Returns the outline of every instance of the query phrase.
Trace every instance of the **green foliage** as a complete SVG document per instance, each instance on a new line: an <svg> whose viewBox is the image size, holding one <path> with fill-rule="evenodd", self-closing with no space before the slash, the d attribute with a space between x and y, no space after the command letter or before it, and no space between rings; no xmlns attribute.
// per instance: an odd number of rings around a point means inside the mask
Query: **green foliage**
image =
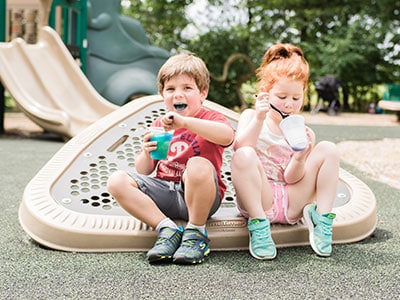
<svg viewBox="0 0 400 300"><path fill-rule="evenodd" d="M400 52L398 48L400 41L400 1L386 0L311 0L307 1L295 0L249 0L245 1L233 0L209 0L207 6L196 12L195 16L190 19L187 10L193 1L171 1L147 0L137 1L124 13L133 16L141 22L149 35L151 43L172 51L187 50L194 52L204 59L214 78L221 75L225 63L233 53L241 53L247 55L256 67L259 64L264 53L273 43L284 42L296 44L301 46L311 67L311 82L329 73L339 77L349 92L351 110L364 110L365 103L378 100L382 96L376 86L386 83L400 83ZM241 60L237 60L230 66L225 82L212 80L209 98L229 107L239 106L241 102L237 95L235 88L244 82L242 75L251 72L251 68ZM189 27L200 30L198 34L191 37L186 34ZM255 79L254 75L248 85L254 87Z"/></svg>
<svg viewBox="0 0 400 300"><path fill-rule="evenodd" d="M193 52L204 59L211 74L211 86L208 98L228 107L242 106L235 89L240 76L247 74L253 74L249 66L245 64L242 60L238 60L233 63L229 69L225 81L217 80L217 78L222 76L224 65L228 57L236 53L248 53L247 44L245 42L246 36L241 36L240 30L234 31L225 31L223 35L221 31L211 31L193 40L189 41L188 48Z"/></svg>
<svg viewBox="0 0 400 300"><path fill-rule="evenodd" d="M14 99L6 92L5 95L5 112L15 112L19 111L19 110Z"/></svg>
<svg viewBox="0 0 400 300"><path fill-rule="evenodd" d="M185 47L180 35L182 31L189 23L185 16L185 8L193 1L185 0L178 0L170 1L166 0L162 1L158 0L148 0L144 1L130 1L133 3L129 8L121 10L123 14L130 16L140 21L148 34L151 44L170 50Z"/></svg>

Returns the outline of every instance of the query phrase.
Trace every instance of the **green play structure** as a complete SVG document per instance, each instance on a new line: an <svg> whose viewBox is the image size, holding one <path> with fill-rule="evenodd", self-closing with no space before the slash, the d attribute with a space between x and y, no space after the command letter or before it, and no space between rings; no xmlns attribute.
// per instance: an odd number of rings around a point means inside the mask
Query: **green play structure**
<svg viewBox="0 0 400 300"><path fill-rule="evenodd" d="M81 69L86 73L87 44L87 5L86 1L56 0L52 0L52 7L49 18L49 24L51 27L56 28L56 8L60 6L62 18L62 39L69 49L71 53L75 58L79 58L81 62Z"/></svg>
<svg viewBox="0 0 400 300"><path fill-rule="evenodd" d="M120 14L121 7L120 0L53 0L49 23L54 29L56 25L56 8L60 8L62 12L62 39L75 58L80 58L81 68L97 91L104 97L115 104L122 105L134 98L145 95L157 94L156 76L160 67L170 55L168 51L153 46L149 44L145 31L140 22L134 19Z"/></svg>
<svg viewBox="0 0 400 300"><path fill-rule="evenodd" d="M385 87L385 91L383 95L383 100L382 100L378 102L378 106L382 109L396 112L397 118L397 119L400 123L400 85L396 84L386 84Z"/></svg>

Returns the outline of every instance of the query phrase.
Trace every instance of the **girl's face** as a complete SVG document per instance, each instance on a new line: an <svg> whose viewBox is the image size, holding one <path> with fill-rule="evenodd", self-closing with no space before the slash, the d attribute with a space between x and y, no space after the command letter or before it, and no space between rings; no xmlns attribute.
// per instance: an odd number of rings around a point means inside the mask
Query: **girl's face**
<svg viewBox="0 0 400 300"><path fill-rule="evenodd" d="M165 82L164 87L162 91L162 95L164 99L164 102L168 110L171 111L176 112L184 116L195 116L201 108L204 100L205 100L209 90L200 91L196 84L195 79L185 74L181 74L173 77L169 80Z"/></svg>
<svg viewBox="0 0 400 300"><path fill-rule="evenodd" d="M279 109L283 113L288 115L299 113L303 105L304 97L303 82L299 81L295 81L284 78L276 82L273 86L269 92L269 102ZM275 113L279 113L277 112L273 111Z"/></svg>

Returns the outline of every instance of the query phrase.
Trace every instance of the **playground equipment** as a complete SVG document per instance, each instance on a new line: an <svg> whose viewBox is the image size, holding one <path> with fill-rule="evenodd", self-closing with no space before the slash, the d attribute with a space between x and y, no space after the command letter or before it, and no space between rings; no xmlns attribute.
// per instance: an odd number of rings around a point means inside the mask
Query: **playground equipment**
<svg viewBox="0 0 400 300"><path fill-rule="evenodd" d="M0 77L2 82L23 112L32 120L47 131L56 133L68 138L74 136L84 128L105 115L116 109L115 105L105 102L110 101L121 106L132 98L142 95L157 94L156 77L159 69L170 54L166 51L149 45L144 31L140 23L133 19L119 15L120 0L84 0L80 1L58 0L22 1L22 4L40 7L38 15L40 19L37 42L32 44L21 38L15 38L10 43L0 42ZM57 27L56 8L61 7L63 21L61 30L62 40L55 31L47 26L49 18L53 27ZM71 48L71 43L77 46L83 70L87 70L87 78L79 69L66 44ZM1 129L3 128L4 96L3 87L0 85L1 99ZM6 22L6 6L4 0L0 4L0 13ZM2 24L3 30L0 39L5 40L4 35L6 24Z"/></svg>
<svg viewBox="0 0 400 300"><path fill-rule="evenodd" d="M386 84L386 90L383 95L383 100L378 101L378 105L381 109L395 111L397 115L397 120L400 121L400 85L394 84Z"/></svg>
<svg viewBox="0 0 400 300"><path fill-rule="evenodd" d="M88 42L86 75L99 93L108 100L118 105L123 105L131 99L140 96L157 94L157 75L160 68L169 56L169 52L163 49L152 46L149 44L144 30L141 24L135 19L120 15L121 0L87 0L88 6L88 26L87 33Z"/></svg>
<svg viewBox="0 0 400 300"><path fill-rule="evenodd" d="M86 1L68 0L41 0L42 3L46 3L48 11L48 15L44 20L48 21L49 26L56 30L60 35L62 39L74 58L79 61L82 71L86 74L87 46L87 5Z"/></svg>
<svg viewBox="0 0 400 300"><path fill-rule="evenodd" d="M29 118L47 131L56 133L67 138L73 137L89 125L116 109L117 107L99 95L82 72L61 40L59 36L52 28L45 26L40 28L38 42L34 44L27 44L24 39L18 38L9 43L0 43L0 76L3 83L20 108Z"/></svg>
<svg viewBox="0 0 400 300"><path fill-rule="evenodd" d="M82 130L105 115L115 110L117 106L111 103L99 95L82 72L57 33L51 28L46 25L51 9L52 0L42 0L36 4L40 5L39 14L39 29L37 41L33 44L28 44L23 38L16 38L8 43L0 43L0 77L2 82L19 107L29 118L47 131L56 133L66 138L73 137Z"/></svg>
<svg viewBox="0 0 400 300"><path fill-rule="evenodd" d="M133 251L144 251L152 247L157 234L153 229L129 215L119 206L106 189L106 183L110 174L118 169L126 169L135 170L134 159L136 154L141 148L142 135L153 120L167 111L160 96L149 96L140 98L125 105L94 123L64 145L30 182L25 189L19 211L19 220L23 228L35 241L49 248L66 251L89 252ZM359 241L372 234L377 222L375 197L371 190L361 181L341 168L340 173L340 181L333 211L338 215L333 224L333 243L347 243ZM211 241L211 250L239 250L248 249L248 240L247 221L238 214L235 199L235 194L230 181L230 161L234 150L230 147L225 150L222 171L222 178L228 187L220 209L207 223L207 228ZM272 235L278 247L308 245L308 229L302 222L295 226L272 224ZM240 115L214 103L205 100L205 107L217 110L224 114L235 128Z"/></svg>
<svg viewBox="0 0 400 300"><path fill-rule="evenodd" d="M155 94L158 92L156 79L159 69L170 55L168 51L150 45L144 29L138 20L120 15L121 5L121 0L83 0L79 1L53 0L50 18L50 24L53 28L57 27L56 9L61 8L62 23L61 34L63 41L81 62L81 67L96 90L104 97L114 104L121 105L139 96Z"/></svg>

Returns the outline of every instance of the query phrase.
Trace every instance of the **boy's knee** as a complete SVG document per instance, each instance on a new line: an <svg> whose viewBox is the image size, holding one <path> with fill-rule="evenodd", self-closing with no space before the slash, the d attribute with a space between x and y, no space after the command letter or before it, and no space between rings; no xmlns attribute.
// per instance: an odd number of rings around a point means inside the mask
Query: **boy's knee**
<svg viewBox="0 0 400 300"><path fill-rule="evenodd" d="M213 167L212 163L208 160L204 158L200 157L194 157L190 159L189 158L185 172L187 177L189 177L191 181L203 181L208 178L213 178Z"/></svg>
<svg viewBox="0 0 400 300"><path fill-rule="evenodd" d="M113 195L119 192L121 188L123 188L124 183L126 180L127 176L128 176L126 172L119 170L111 174L107 182L107 191Z"/></svg>

